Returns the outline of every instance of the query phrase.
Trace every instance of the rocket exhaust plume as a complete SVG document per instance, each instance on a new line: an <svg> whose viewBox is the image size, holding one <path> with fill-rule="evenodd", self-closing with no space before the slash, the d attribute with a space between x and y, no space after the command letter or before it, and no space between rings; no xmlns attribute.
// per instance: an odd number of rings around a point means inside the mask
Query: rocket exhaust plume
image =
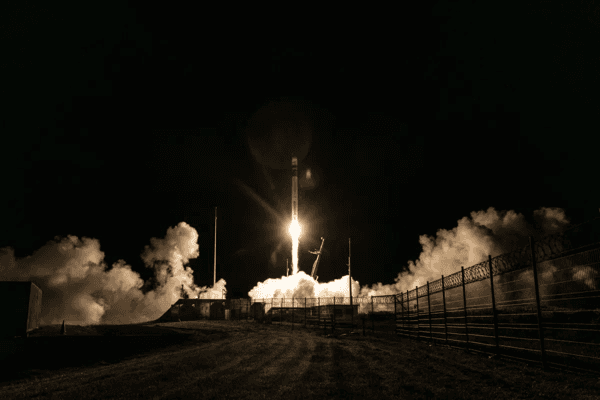
<svg viewBox="0 0 600 400"><path fill-rule="evenodd" d="M345 297L345 302L348 303L349 293L349 276L347 275L333 281L325 283L318 282L303 271L299 271L297 274L273 279L268 279L264 282L260 282L248 293L250 298L257 299L280 298L292 299L323 297ZM360 284L352 278L352 293L358 293L360 289Z"/></svg>
<svg viewBox="0 0 600 400"><path fill-rule="evenodd" d="M59 324L64 320L69 324L119 324L143 322L157 319L174 303L180 298L182 287L189 298L222 298L222 291L225 287L225 281L221 279L211 288L194 285L193 272L187 264L199 255L198 235L195 229L182 221L175 227L170 227L163 239L151 238L151 245L145 247L141 257L147 268L154 269L154 278L147 283L121 259L110 268L103 262L104 254L97 239L71 236L55 238L29 256L17 259L12 248L0 248L0 280L32 280L43 290L41 324Z"/></svg>
<svg viewBox="0 0 600 400"><path fill-rule="evenodd" d="M289 230L292 238L292 274L294 275L298 273L298 254L299 238L301 230L298 220L298 164L297 157L292 157L292 219Z"/></svg>

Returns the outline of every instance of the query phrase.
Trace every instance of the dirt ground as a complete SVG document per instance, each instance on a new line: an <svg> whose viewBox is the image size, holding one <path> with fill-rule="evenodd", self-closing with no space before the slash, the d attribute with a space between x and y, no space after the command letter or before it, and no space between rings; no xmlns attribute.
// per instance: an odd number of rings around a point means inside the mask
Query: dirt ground
<svg viewBox="0 0 600 400"><path fill-rule="evenodd" d="M600 378L596 375L586 375L567 372L544 372L537 367L505 360L491 359L485 356L389 335L349 334L342 336L326 336L321 332L275 325L266 325L243 321L194 321L112 327L67 327L67 334L78 335L120 335L170 333L183 335L185 341L118 359L99 359L94 362L57 368L41 367L28 370L17 377L0 381L0 398L113 399L221 399L228 398L251 399L445 399L553 399L559 398L600 399ZM58 327L46 327L35 334L55 335Z"/></svg>

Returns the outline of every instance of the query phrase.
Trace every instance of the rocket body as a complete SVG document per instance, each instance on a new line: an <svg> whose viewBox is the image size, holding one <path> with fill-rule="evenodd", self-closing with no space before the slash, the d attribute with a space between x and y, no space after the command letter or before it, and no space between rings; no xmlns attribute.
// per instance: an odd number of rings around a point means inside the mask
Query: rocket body
<svg viewBox="0 0 600 400"><path fill-rule="evenodd" d="M298 164L297 157L292 157L292 220L298 221Z"/></svg>

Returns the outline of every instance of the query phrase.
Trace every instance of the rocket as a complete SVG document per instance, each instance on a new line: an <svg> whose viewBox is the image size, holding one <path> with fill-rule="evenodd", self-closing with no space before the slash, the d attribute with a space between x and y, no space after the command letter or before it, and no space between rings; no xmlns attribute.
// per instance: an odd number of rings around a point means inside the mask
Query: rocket
<svg viewBox="0 0 600 400"><path fill-rule="evenodd" d="M292 221L298 220L298 164L297 157L293 156L292 159Z"/></svg>

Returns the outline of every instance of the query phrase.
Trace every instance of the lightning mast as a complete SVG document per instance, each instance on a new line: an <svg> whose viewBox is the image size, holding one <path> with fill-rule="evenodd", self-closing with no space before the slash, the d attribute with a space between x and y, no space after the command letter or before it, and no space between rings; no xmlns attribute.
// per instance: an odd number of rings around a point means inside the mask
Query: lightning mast
<svg viewBox="0 0 600 400"><path fill-rule="evenodd" d="M348 262L349 282L349 286L350 302L350 306L354 305L353 304L352 296L352 292L351 267L350 258L351 254L350 249L351 241L349 237L349 249Z"/></svg>
<svg viewBox="0 0 600 400"><path fill-rule="evenodd" d="M215 230L214 249L214 269L213 288L214 288L216 284L216 254L217 226L217 207L215 207Z"/></svg>

